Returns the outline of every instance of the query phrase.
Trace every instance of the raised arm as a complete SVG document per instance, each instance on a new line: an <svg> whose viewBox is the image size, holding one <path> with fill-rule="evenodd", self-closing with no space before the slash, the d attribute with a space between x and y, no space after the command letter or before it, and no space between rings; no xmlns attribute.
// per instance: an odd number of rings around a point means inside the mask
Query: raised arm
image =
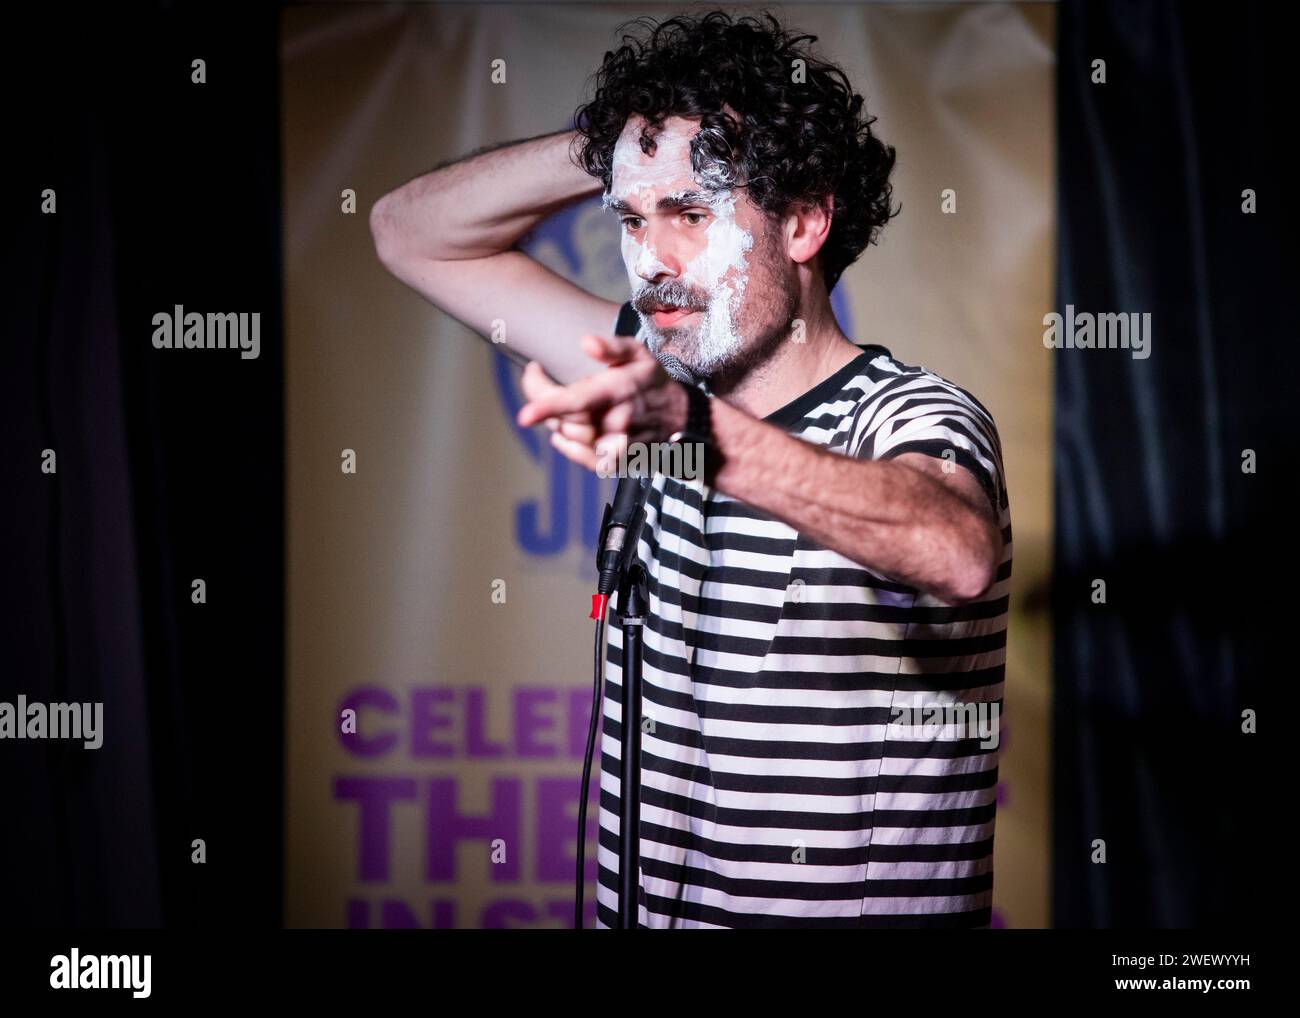
<svg viewBox="0 0 1300 1018"><path fill-rule="evenodd" d="M602 369L581 350L580 338L585 332L609 333L618 311L617 303L594 296L514 248L518 241L545 216L601 189L600 181L581 170L569 155L575 132L567 131L517 142L482 152L416 178L379 199L371 209L370 222L378 256L387 269L422 296L487 339L492 335L495 321L504 324L504 344L526 359L536 360L558 381L569 382Z"/></svg>

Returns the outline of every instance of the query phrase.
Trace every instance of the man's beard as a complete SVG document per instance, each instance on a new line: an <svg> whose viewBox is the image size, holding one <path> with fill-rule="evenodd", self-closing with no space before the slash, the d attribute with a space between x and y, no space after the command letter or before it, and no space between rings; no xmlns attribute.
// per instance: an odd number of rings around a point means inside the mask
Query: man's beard
<svg viewBox="0 0 1300 1018"><path fill-rule="evenodd" d="M648 348L655 354L667 348L699 378L708 379L736 364L745 348L744 338L735 326L726 293L702 295L675 280L656 286L645 286L635 294L632 303L641 320ZM698 313L695 322L689 325L660 327L655 324L652 317L654 308L664 304L691 309Z"/></svg>
<svg viewBox="0 0 1300 1018"><path fill-rule="evenodd" d="M715 383L730 377L733 381L767 359L775 347L789 336L790 322L798 305L794 294L784 291L767 294L764 309L774 312L770 319L781 324L748 342L745 333L753 331L752 327L740 328L737 310L730 307L729 292L700 295L674 279L658 286L648 285L637 291L631 302L642 323L647 347L655 354L666 348L699 378ZM663 304L690 308L701 312L693 324L660 328L652 321L653 308ZM764 317L759 308L749 306L751 315L760 319Z"/></svg>
<svg viewBox="0 0 1300 1018"><path fill-rule="evenodd" d="M652 321L646 320L646 342L650 350L655 353L667 348L699 378L708 378L734 364L743 348L743 337L729 329L720 330L710 327L711 310L706 310L698 324L660 329Z"/></svg>

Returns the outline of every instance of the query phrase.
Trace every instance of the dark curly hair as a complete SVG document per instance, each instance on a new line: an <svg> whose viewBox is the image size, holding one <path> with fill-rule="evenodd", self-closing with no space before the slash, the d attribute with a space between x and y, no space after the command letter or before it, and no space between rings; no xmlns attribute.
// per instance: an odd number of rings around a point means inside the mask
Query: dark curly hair
<svg viewBox="0 0 1300 1018"><path fill-rule="evenodd" d="M595 97L575 112L579 163L610 188L614 147L629 117L636 114L648 121L639 142L644 153L653 152L653 136L669 115L700 120L700 131L691 143L692 166L711 189L732 185L745 187L753 203L771 215L826 201L832 212L832 229L819 255L828 293L897 209L890 211L891 189L888 179L896 153L873 135L863 102L839 67L813 56L807 46L818 37L787 31L771 13L737 17L717 11L698 15L682 15L658 22L642 17L623 26L622 46L606 55L595 76ZM721 177L706 172L715 163L724 169ZM742 118L738 124L724 110L724 103ZM796 80L796 59L803 61L803 74Z"/></svg>

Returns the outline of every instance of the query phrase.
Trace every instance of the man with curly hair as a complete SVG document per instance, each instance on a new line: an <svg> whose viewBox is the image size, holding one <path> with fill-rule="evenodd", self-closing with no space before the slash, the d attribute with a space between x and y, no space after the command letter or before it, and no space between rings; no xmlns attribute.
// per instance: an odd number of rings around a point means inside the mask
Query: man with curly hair
<svg viewBox="0 0 1300 1018"><path fill-rule="evenodd" d="M547 424L555 448L591 470L632 443L663 443L687 430L711 449L702 475L653 477L637 551L650 579L644 662L640 924L652 927L982 927L990 925L998 715L1002 694L1011 548L1009 511L996 424L966 390L875 345L857 345L841 332L828 295L889 218L893 150L881 143L843 71L814 55L815 38L786 30L775 18L710 13L634 23L597 71L593 99L578 110L575 129L480 153L415 179L377 202L370 217L380 259L399 278L485 337L496 319L508 322L507 344L527 360L520 425ZM631 298L621 306L582 291L514 247L547 214L597 192L619 223ZM596 921L610 927L616 918L622 631L612 625L607 663ZM673 380L655 355L676 357L703 384L698 388Z"/></svg>

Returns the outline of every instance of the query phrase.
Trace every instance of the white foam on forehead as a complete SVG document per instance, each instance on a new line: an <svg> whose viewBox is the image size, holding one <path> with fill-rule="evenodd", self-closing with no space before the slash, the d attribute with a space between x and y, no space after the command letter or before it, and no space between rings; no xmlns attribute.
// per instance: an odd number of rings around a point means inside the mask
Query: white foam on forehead
<svg viewBox="0 0 1300 1018"><path fill-rule="evenodd" d="M654 137L655 147L653 154L643 153L639 145L639 128L624 130L614 148L611 176L611 191L617 175L621 193L626 194L648 187L663 187L685 175L695 178L690 161L690 144L695 128L674 125L663 129Z"/></svg>

